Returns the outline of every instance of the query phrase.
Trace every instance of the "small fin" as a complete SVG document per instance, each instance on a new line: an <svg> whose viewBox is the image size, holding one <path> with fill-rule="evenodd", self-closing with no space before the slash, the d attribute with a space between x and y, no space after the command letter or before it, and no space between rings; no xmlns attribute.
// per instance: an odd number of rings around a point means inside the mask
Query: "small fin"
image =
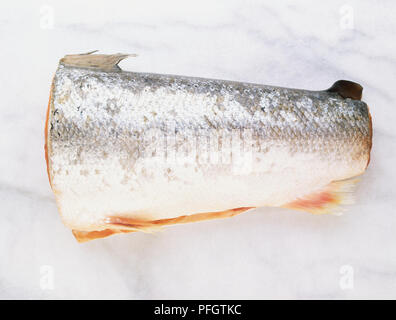
<svg viewBox="0 0 396 320"><path fill-rule="evenodd" d="M231 217L239 214L253 208L254 207L242 207L219 212L213 212L203 213L181 216L174 218L154 220L145 220L133 218L122 217L120 216L116 217L114 216L106 218L104 222L110 228L98 231L86 231L72 230L73 234L79 243L81 243L110 236L116 234L133 232L138 231L146 232L150 233L163 230L163 226L170 225L188 223Z"/></svg>
<svg viewBox="0 0 396 320"><path fill-rule="evenodd" d="M307 195L301 198L295 200L281 207L303 211L315 214L324 214L328 213L332 214L341 215L343 212L341 205L349 204L353 204L353 189L359 178L351 178L353 179L340 180L332 182L321 190Z"/></svg>
<svg viewBox="0 0 396 320"><path fill-rule="evenodd" d="M67 55L59 61L61 63L68 66L83 67L92 68L96 68L108 71L118 71L122 70L118 67L118 63L122 60L128 57L136 57L136 54L122 54L120 53L108 55L104 54L92 54L98 51L97 50L86 53L80 54Z"/></svg>
<svg viewBox="0 0 396 320"><path fill-rule="evenodd" d="M231 217L253 208L249 207L240 207L242 208L237 208L219 212L215 212L201 213L181 216L173 218L166 219L152 220L145 220L133 218L123 217L108 217L104 220L106 224L126 230L141 231L150 233L161 230L163 226L196 222L215 219Z"/></svg>
<svg viewBox="0 0 396 320"><path fill-rule="evenodd" d="M359 84L351 81L343 80L338 80L328 89L325 91L338 93L339 95L345 99L348 98L355 100L361 100L362 96L363 87Z"/></svg>

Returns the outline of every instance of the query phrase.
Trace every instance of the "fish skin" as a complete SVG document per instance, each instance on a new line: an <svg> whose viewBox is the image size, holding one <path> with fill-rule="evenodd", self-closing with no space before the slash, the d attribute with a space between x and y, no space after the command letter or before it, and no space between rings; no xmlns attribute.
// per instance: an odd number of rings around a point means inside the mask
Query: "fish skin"
<svg viewBox="0 0 396 320"><path fill-rule="evenodd" d="M342 97L335 92L301 90L222 80L108 70L70 66L60 63L53 80L50 99L47 138L48 167L49 177L63 221L71 229L82 231L98 231L107 229L105 221L112 216L150 220L169 219L188 214L223 211L241 207L282 206L324 188L332 182L351 178L363 173L368 165L371 146L371 121L367 104L361 101ZM242 164L249 163L249 170L240 170L235 164L237 157L228 157L234 146L240 151ZM207 154L219 157L225 161L208 161ZM218 145L212 146L215 150L208 150L208 141L217 141ZM237 145L231 146L234 137Z"/></svg>

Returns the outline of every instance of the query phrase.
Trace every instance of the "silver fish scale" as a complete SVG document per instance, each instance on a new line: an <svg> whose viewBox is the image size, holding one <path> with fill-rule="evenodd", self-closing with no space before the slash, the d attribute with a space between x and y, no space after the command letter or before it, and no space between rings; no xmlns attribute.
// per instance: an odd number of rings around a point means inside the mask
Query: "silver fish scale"
<svg viewBox="0 0 396 320"><path fill-rule="evenodd" d="M61 153L69 154L70 163L95 163L99 158L118 153L121 161L131 167L145 149L143 134L151 129L159 129L165 134L182 133L192 129L195 135L188 134L184 136L185 140L204 135L208 132L223 130L229 132L233 129L251 129L254 137L253 149L259 153L264 153L273 147L286 146L291 154L298 152L315 153L324 158L346 158L354 159L367 153L370 147L370 125L367 105L361 101L340 98L336 93L280 88L254 84L166 75L102 71L93 69L70 67L60 65L54 79L53 100L50 119L50 154Z"/></svg>

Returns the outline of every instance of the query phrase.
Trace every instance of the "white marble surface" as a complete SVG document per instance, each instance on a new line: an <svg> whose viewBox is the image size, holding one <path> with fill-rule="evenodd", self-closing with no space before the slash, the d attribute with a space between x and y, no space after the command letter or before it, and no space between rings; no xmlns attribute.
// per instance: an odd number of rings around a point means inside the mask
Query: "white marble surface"
<svg viewBox="0 0 396 320"><path fill-rule="evenodd" d="M1 72L0 137L0 298L128 298L132 299L175 298L342 298L396 298L396 196L395 192L396 118L396 59L395 30L396 3L392 1L267 1L92 1L88 4L77 1L48 1L44 2L26 1L2 1L0 5ZM174 227L154 235L140 233L113 237L81 245L75 241L70 231L62 225L47 178L43 150L43 130L50 83L58 61L64 54L84 52L99 48L103 53L123 52L138 53L139 57L122 62L120 67L129 70L219 78L309 89L324 89L340 78L360 82L364 88L364 100L370 105L374 124L374 139L371 163L357 190L357 202L342 216L318 216L273 208L261 209L230 219ZM343 265L347 272L353 270L353 286L343 286ZM47 270L53 270L53 287L46 282ZM353 26L346 14L353 8ZM47 19L52 10L53 21Z"/></svg>

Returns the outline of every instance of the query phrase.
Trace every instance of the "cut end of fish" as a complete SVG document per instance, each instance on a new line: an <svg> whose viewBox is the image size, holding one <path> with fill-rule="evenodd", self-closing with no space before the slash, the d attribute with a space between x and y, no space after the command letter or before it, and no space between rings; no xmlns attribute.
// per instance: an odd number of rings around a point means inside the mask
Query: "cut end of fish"
<svg viewBox="0 0 396 320"><path fill-rule="evenodd" d="M117 234L127 233L134 232L133 230L125 230L107 229L103 229L105 230L95 231L84 231L72 230L72 232L74 236L79 243L82 243L90 241L96 239L104 238Z"/></svg>
<svg viewBox="0 0 396 320"><path fill-rule="evenodd" d="M97 50L86 53L67 55L59 61L66 66L80 67L89 68L96 68L107 71L111 71L122 70L118 67L118 63L124 59L130 57L136 57L138 54L124 54L120 53L112 54L92 54L98 51Z"/></svg>
<svg viewBox="0 0 396 320"><path fill-rule="evenodd" d="M366 166L366 170L370 162L371 158L372 142L373 135L373 131L372 118L369 109L368 105L367 107L368 111L369 127L369 143L368 158Z"/></svg>
<svg viewBox="0 0 396 320"><path fill-rule="evenodd" d="M341 215L343 212L343 205L354 204L353 191L359 179L355 177L350 179L334 181L321 190L305 196L283 206L281 207L308 212L314 214L328 214Z"/></svg>
<svg viewBox="0 0 396 320"><path fill-rule="evenodd" d="M333 92L337 93L342 97L345 99L348 98L355 100L361 100L362 96L363 87L359 84L351 81L345 80L338 80L328 89L326 90L329 92Z"/></svg>
<svg viewBox="0 0 396 320"><path fill-rule="evenodd" d="M45 140L44 147L46 166L49 183L52 188L51 176L50 175L49 156L48 150L49 146L48 132L49 128L48 126L49 122L50 109L51 109L52 96L53 86L54 86L53 81L51 87L50 92L49 99L47 107L45 125L44 130L44 134Z"/></svg>

